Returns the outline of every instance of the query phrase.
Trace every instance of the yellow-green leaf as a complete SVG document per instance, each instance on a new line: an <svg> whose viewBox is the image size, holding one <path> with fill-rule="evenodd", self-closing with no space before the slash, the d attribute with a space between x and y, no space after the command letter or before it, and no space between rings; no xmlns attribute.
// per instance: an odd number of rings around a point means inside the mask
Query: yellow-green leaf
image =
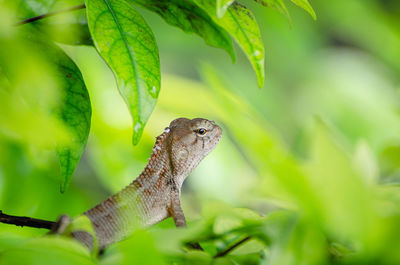
<svg viewBox="0 0 400 265"><path fill-rule="evenodd" d="M235 0L218 0L216 1L217 5L217 14L218 18L219 18L223 17L226 11L229 7L234 1Z"/></svg>
<svg viewBox="0 0 400 265"><path fill-rule="evenodd" d="M265 51L258 25L253 14L245 7L235 2L231 5L230 5L225 14L222 18L218 18L216 14L216 1L200 0L195 0L196 3L212 17L215 22L229 33L242 49L250 61L256 73L259 87L263 87L265 73L264 72Z"/></svg>
<svg viewBox="0 0 400 265"><path fill-rule="evenodd" d="M316 16L315 12L312 7L308 1L309 0L291 0L292 2L305 10L311 15L314 20L316 20Z"/></svg>
<svg viewBox="0 0 400 265"><path fill-rule="evenodd" d="M253 0L256 2L264 6L272 8L277 10L281 13L286 16L286 17L291 23L291 18L286 6L283 2L282 0Z"/></svg>
<svg viewBox="0 0 400 265"><path fill-rule="evenodd" d="M129 4L124 0L117 1L103 0L86 0L87 17L89 27L95 46L97 50L113 71L117 81L119 90L129 108L133 121L133 143L136 145L139 141L146 123L155 106L160 88L160 67L158 49L154 36L151 30L139 13Z"/></svg>

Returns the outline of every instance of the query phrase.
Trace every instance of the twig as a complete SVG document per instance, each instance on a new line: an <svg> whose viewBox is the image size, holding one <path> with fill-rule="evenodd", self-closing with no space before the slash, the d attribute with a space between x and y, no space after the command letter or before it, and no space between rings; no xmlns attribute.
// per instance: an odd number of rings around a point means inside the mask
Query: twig
<svg viewBox="0 0 400 265"><path fill-rule="evenodd" d="M27 217L14 216L5 214L0 210L0 222L8 224L11 224L23 227L24 226L39 228L51 229L55 224L55 222L51 221L44 220Z"/></svg>
<svg viewBox="0 0 400 265"><path fill-rule="evenodd" d="M76 10L83 9L86 7L85 4L81 4L81 5L74 6L72 7L57 11L52 12L34 17L24 20L18 22L13 25L17 26L33 22L41 19L46 18L63 13L64 13Z"/></svg>
<svg viewBox="0 0 400 265"><path fill-rule="evenodd" d="M240 245L244 243L250 239L252 238L249 236L247 236L230 247L223 251L219 252L218 253L214 255L214 258L222 257L226 255L234 249Z"/></svg>

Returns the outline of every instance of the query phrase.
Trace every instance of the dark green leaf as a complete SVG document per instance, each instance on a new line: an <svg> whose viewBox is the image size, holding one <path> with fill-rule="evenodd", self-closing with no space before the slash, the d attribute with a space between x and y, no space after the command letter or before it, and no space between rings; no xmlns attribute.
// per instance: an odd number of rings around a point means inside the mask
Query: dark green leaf
<svg viewBox="0 0 400 265"><path fill-rule="evenodd" d="M194 0L198 5L210 15L216 23L227 31L235 40L243 50L250 61L256 73L259 87L262 87L264 82L264 67L265 55L264 46L261 37L260 30L254 17L250 10L243 6L235 2L228 8L224 16L219 19L216 14L216 4L214 1L200 0Z"/></svg>
<svg viewBox="0 0 400 265"><path fill-rule="evenodd" d="M157 0L130 0L130 1L138 4L158 14L169 24L180 28L187 33L194 33L203 38L208 45L224 49L229 53L233 61L235 60L235 56L231 39L226 31L215 23L211 17L204 11L191 1L185 0L186 1L176 0L169 1Z"/></svg>
<svg viewBox="0 0 400 265"><path fill-rule="evenodd" d="M100 54L105 60L113 71L117 80L119 91L127 104L133 120L133 143L137 144L140 139L145 125L156 103L160 88L160 67L158 49L154 36L151 30L139 13L129 4L123 0L119 1L101 0L87 0L86 5L89 28L96 48Z"/></svg>

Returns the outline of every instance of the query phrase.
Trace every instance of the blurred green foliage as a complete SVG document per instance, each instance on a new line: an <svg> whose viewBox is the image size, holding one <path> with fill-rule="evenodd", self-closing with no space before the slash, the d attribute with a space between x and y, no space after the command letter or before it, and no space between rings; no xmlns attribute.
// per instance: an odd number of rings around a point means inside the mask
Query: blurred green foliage
<svg viewBox="0 0 400 265"><path fill-rule="evenodd" d="M88 143L68 190L62 195L59 191L59 167L53 143L69 143L71 133L55 112L63 98L63 91L53 65L36 48L21 40L15 27L0 26L0 125L0 207L5 213L54 220L61 214L78 215L131 182L143 170L155 138L172 119L179 117L202 117L212 119L223 127L224 135L219 145L199 166L187 180L183 188L182 200L184 212L189 222L188 229L176 229L169 219L145 231L136 231L130 238L109 247L101 257L94 256L72 239L45 236L42 230L0 224L0 264L295 264L400 264L400 228L400 97L399 93L400 69L400 5L399 1L359 0L311 0L312 5L319 19L315 21L302 10L285 1L292 22L290 26L278 7L279 1L242 1L257 17L266 52L266 83L260 90L244 54L237 53L237 63L232 65L226 53L222 50L206 46L202 40L165 24L160 17L144 9L138 9L153 31L160 50L161 74L161 88L157 104L144 131L142 141L135 148L131 144L131 120L129 112L117 90L112 72L91 46L73 46L58 44L74 61L81 72L90 97L92 110L91 127ZM82 3L81 1L42 1L40 5L28 5L29 1L2 1L0 11L0 21L3 26L20 19ZM54 27L56 23L84 25L84 10L47 19L52 26L38 25L61 43L83 43L67 28ZM212 257L247 237L251 238L221 258ZM184 243L200 241L206 252L187 250ZM255 2L275 3L277 10L266 8ZM228 1L216 1L222 6Z"/></svg>

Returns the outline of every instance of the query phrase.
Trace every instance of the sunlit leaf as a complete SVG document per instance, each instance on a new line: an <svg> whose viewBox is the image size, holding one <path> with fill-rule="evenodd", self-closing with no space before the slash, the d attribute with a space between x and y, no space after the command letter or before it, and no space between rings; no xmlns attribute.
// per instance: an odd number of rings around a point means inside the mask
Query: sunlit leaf
<svg viewBox="0 0 400 265"><path fill-rule="evenodd" d="M290 0L294 3L308 12L312 17L315 21L317 18L315 12L312 7L308 1L309 0Z"/></svg>
<svg viewBox="0 0 400 265"><path fill-rule="evenodd" d="M96 48L100 54L105 60L113 71L117 80L119 91L127 104L133 120L133 143L137 144L139 141L146 123L155 106L160 88L160 67L158 49L153 33L139 13L129 4L123 0L119 1L101 0L87 0L86 3L89 28Z"/></svg>
<svg viewBox="0 0 400 265"><path fill-rule="evenodd" d="M235 0L218 0L216 1L217 7L217 14L218 18L222 18L226 11L229 7L234 1Z"/></svg>
<svg viewBox="0 0 400 265"><path fill-rule="evenodd" d="M264 72L264 67L265 55L264 46L261 37L260 31L254 16L253 15L250 10L236 2L229 6L224 16L220 19L216 14L216 5L215 1L199 0L194 1L213 18L215 22L229 33L243 50L250 61L256 73L259 87L263 87L265 73Z"/></svg>
<svg viewBox="0 0 400 265"><path fill-rule="evenodd" d="M216 23L213 20L208 14L191 1L186 1L174 0L170 1L156 0L131 0L129 1L140 5L158 14L169 24L177 27L188 33L194 33L203 38L208 45L220 48L226 50L234 62L235 56L231 39L228 33Z"/></svg>

